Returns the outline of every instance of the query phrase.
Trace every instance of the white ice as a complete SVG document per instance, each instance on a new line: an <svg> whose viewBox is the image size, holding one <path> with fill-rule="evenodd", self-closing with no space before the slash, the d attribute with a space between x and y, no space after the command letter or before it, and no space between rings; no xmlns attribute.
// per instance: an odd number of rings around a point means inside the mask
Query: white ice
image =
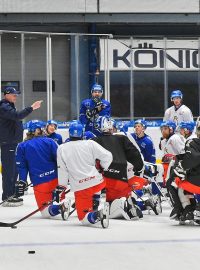
<svg viewBox="0 0 200 270"><path fill-rule="evenodd" d="M144 218L138 221L110 220L110 225L108 229L85 227L80 224L75 213L70 217L68 221L64 221L60 218L48 220L42 219L39 213L20 223L16 229L6 228L0 227L0 269L11 270L33 270L38 270L42 269L49 270L54 269L79 270L119 270L123 269L154 270L159 269L163 270L176 269L198 269L200 262L199 258L200 254L200 226L180 226L174 221L169 220L170 207L164 201L163 208L163 213L157 217L152 213L144 212ZM29 194L24 197L24 206L17 207L13 208L9 207L0 207L0 222L14 222L37 208L32 190L29 188ZM36 254L29 254L28 251L34 250ZM68 195L73 198L72 194Z"/></svg>

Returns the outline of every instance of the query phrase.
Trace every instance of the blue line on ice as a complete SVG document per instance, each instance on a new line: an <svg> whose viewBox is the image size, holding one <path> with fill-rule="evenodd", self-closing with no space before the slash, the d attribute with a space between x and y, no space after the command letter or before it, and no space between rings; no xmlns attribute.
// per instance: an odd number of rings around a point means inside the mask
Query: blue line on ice
<svg viewBox="0 0 200 270"><path fill-rule="evenodd" d="M47 246L70 246L98 245L106 245L133 244L163 244L163 243L167 244L186 243L200 243L200 239L168 239L166 240L142 240L122 241L101 241L75 242L57 242L52 243L52 242L47 243L49 242L27 243L2 243L0 244L0 248L13 247L31 247L36 246L40 247Z"/></svg>

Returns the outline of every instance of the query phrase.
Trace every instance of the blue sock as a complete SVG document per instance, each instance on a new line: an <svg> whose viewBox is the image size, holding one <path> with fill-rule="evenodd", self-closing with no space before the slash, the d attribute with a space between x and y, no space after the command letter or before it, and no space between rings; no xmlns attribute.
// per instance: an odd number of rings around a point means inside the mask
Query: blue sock
<svg viewBox="0 0 200 270"><path fill-rule="evenodd" d="M59 205L50 205L48 208L49 213L51 216L55 216L59 214L60 214L60 212Z"/></svg>

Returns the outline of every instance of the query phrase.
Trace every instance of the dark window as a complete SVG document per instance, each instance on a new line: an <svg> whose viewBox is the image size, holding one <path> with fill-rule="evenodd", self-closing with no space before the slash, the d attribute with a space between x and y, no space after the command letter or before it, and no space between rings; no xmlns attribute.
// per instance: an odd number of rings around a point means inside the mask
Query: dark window
<svg viewBox="0 0 200 270"><path fill-rule="evenodd" d="M35 81L32 81L33 91L34 92L46 92L47 90L47 81L38 80L40 81L33 80ZM56 81L52 80L52 91L55 92L55 82Z"/></svg>
<svg viewBox="0 0 200 270"><path fill-rule="evenodd" d="M164 72L162 71L135 71L134 74L134 109L134 116L138 118L139 117L149 117L147 118L155 117L162 118L164 114Z"/></svg>
<svg viewBox="0 0 200 270"><path fill-rule="evenodd" d="M199 114L199 103L198 82L198 72L194 71L185 72L175 71L169 71L168 74L168 84L169 98L168 102L169 106L173 106L171 104L170 97L171 91L177 89L181 90L183 93L183 103L190 108L193 114L193 116L198 116Z"/></svg>

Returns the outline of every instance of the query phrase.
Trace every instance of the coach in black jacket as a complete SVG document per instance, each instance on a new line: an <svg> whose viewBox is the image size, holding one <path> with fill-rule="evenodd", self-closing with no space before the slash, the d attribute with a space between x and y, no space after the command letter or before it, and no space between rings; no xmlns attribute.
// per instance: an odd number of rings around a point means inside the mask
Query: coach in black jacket
<svg viewBox="0 0 200 270"><path fill-rule="evenodd" d="M27 116L34 110L40 108L42 101L37 101L30 106L20 111L16 111L15 105L17 98L19 94L14 87L6 87L4 91L4 98L0 102L0 140L1 154L2 172L3 192L2 196L2 200L5 200L15 194L14 193L15 183L17 179L17 174L15 160L15 151L18 143L23 140L23 129L22 120ZM17 206L22 204L22 199L12 198L5 203L4 206Z"/></svg>

